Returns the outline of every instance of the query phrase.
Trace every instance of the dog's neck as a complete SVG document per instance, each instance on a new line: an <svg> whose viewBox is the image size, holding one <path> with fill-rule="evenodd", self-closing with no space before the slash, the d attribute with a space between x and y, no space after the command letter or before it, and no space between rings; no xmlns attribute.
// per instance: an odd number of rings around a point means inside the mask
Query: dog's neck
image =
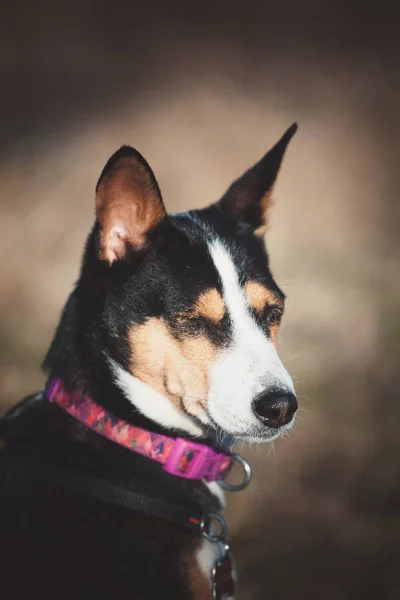
<svg viewBox="0 0 400 600"><path fill-rule="evenodd" d="M172 503L186 503L201 510L219 510L224 503L223 494L217 483L206 484L202 481L192 481L173 476L163 471L162 466L134 453L103 437L69 415L59 407L51 404L43 395L28 403L25 409L19 411L18 419L9 419L7 425L7 441L24 451L25 442L29 438L29 453L42 460L56 464L62 468L83 470L93 475L109 478L127 488L154 497L162 496ZM45 366L49 376L62 377L65 388L71 391L82 390L107 410L132 424L154 432L193 439L214 446L213 437L200 439L178 425L166 427L138 411L134 405L134 396L128 399L129 392L122 389L113 364L105 357L104 363L97 363L95 355L85 360L84 347L76 347L73 342L77 332L73 333L70 320L68 329L64 329L67 306L55 339L47 357ZM131 389L132 394L140 391Z"/></svg>
<svg viewBox="0 0 400 600"><path fill-rule="evenodd" d="M86 393L107 410L122 419L136 426L158 433L191 439L214 445L216 436L212 428L202 426L189 416L171 403L171 401L131 374L125 366L110 357L104 349L93 344L88 346L86 340L88 336L84 328L88 324L80 325L80 309L76 290L71 295L64 309L59 326L44 363L44 367L50 378L59 377L68 391L73 392L79 390Z"/></svg>
<svg viewBox="0 0 400 600"><path fill-rule="evenodd" d="M61 377L66 388L72 393L76 391L83 391L109 412L135 426L154 432L176 437L182 437L212 444L213 438L211 429L207 440L202 428L188 416L180 411L166 398L132 375L115 362L109 359L95 375L80 368L79 377L65 378L67 369L59 368L50 370L50 377Z"/></svg>

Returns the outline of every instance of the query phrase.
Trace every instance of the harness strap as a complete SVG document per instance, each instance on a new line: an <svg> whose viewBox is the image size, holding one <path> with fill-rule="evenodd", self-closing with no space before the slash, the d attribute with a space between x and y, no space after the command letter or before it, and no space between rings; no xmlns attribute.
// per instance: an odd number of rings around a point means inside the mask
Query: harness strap
<svg viewBox="0 0 400 600"><path fill-rule="evenodd" d="M48 464L30 463L22 464L21 462L0 455L0 466L6 473L6 482L20 486L26 481L30 482L37 480L49 482L76 493L128 509L140 512L152 517L160 518L175 524L179 524L196 533L200 534L204 526L205 516L185 506L173 504L118 486L105 479L72 471L60 471Z"/></svg>
<svg viewBox="0 0 400 600"><path fill-rule="evenodd" d="M22 487L24 483L31 483L36 480L49 482L76 493L128 509L137 511L152 517L160 518L172 523L181 525L215 543L222 540L223 553L213 566L211 575L212 593L212 598L216 600L223 600L229 598L234 600L235 580L233 561L229 548L225 541L226 528L225 523L220 515L211 513L206 515L201 514L184 506L170 504L113 484L104 479L72 471L60 471L49 464L44 463L22 462L0 453L0 470L5 474L6 486ZM210 536L213 519L221 520L223 526L221 534L214 537Z"/></svg>

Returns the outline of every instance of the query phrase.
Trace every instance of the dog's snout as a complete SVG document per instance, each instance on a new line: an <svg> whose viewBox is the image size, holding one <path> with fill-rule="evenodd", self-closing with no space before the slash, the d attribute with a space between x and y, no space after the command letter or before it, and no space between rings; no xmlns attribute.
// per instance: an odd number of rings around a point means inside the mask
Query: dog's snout
<svg viewBox="0 0 400 600"><path fill-rule="evenodd" d="M289 423L292 419L298 407L296 396L294 394L290 393L283 394L279 392L262 393L256 400L254 404L254 411L259 420L266 426L274 428L278 428Z"/></svg>

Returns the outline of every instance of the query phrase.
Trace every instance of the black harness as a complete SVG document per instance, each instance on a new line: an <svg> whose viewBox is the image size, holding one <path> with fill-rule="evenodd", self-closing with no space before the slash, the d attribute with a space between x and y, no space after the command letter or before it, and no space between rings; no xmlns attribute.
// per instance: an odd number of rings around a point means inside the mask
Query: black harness
<svg viewBox="0 0 400 600"><path fill-rule="evenodd" d="M81 471L57 467L43 460L35 460L26 456L10 455L6 447L0 454L0 475L4 482L7 490L23 494L36 482L50 483L75 493L130 510L139 512L151 517L158 518L183 527L213 543L219 544L220 550L212 571L212 599L234 598L233 560L226 539L227 528L224 518L217 512L201 512L187 507L148 496L115 484L106 479L88 474ZM9 411L0 421L0 425L6 430L8 424L15 426L21 413L33 407L40 398L38 394L27 399ZM226 489L242 489L242 486L231 486L225 485ZM216 523L218 523L218 532L216 532Z"/></svg>

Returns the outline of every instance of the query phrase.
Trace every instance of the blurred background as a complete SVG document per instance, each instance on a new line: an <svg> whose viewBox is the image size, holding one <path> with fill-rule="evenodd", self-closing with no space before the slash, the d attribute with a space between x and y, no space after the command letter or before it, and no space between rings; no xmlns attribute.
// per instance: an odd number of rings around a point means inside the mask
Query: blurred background
<svg viewBox="0 0 400 600"><path fill-rule="evenodd" d="M18 1L2 5L0 48L1 91L0 164L0 412L44 385L40 364L49 344L63 304L77 276L84 239L92 223L96 179L109 156L122 142L136 146L152 164L170 211L204 206L220 196L231 181L263 154L295 119L300 127L289 148L280 176L267 241L275 277L289 297L280 344L282 358L295 378L301 406L295 431L274 445L242 448L255 470L250 489L229 498L228 516L232 545L240 573L239 599L260 600L318 599L331 600L399 599L400 595L400 459L398 374L400 353L399 200L400 4L389 0L374 2L331 0L218 2L115 2L71 0L67 3Z"/></svg>

